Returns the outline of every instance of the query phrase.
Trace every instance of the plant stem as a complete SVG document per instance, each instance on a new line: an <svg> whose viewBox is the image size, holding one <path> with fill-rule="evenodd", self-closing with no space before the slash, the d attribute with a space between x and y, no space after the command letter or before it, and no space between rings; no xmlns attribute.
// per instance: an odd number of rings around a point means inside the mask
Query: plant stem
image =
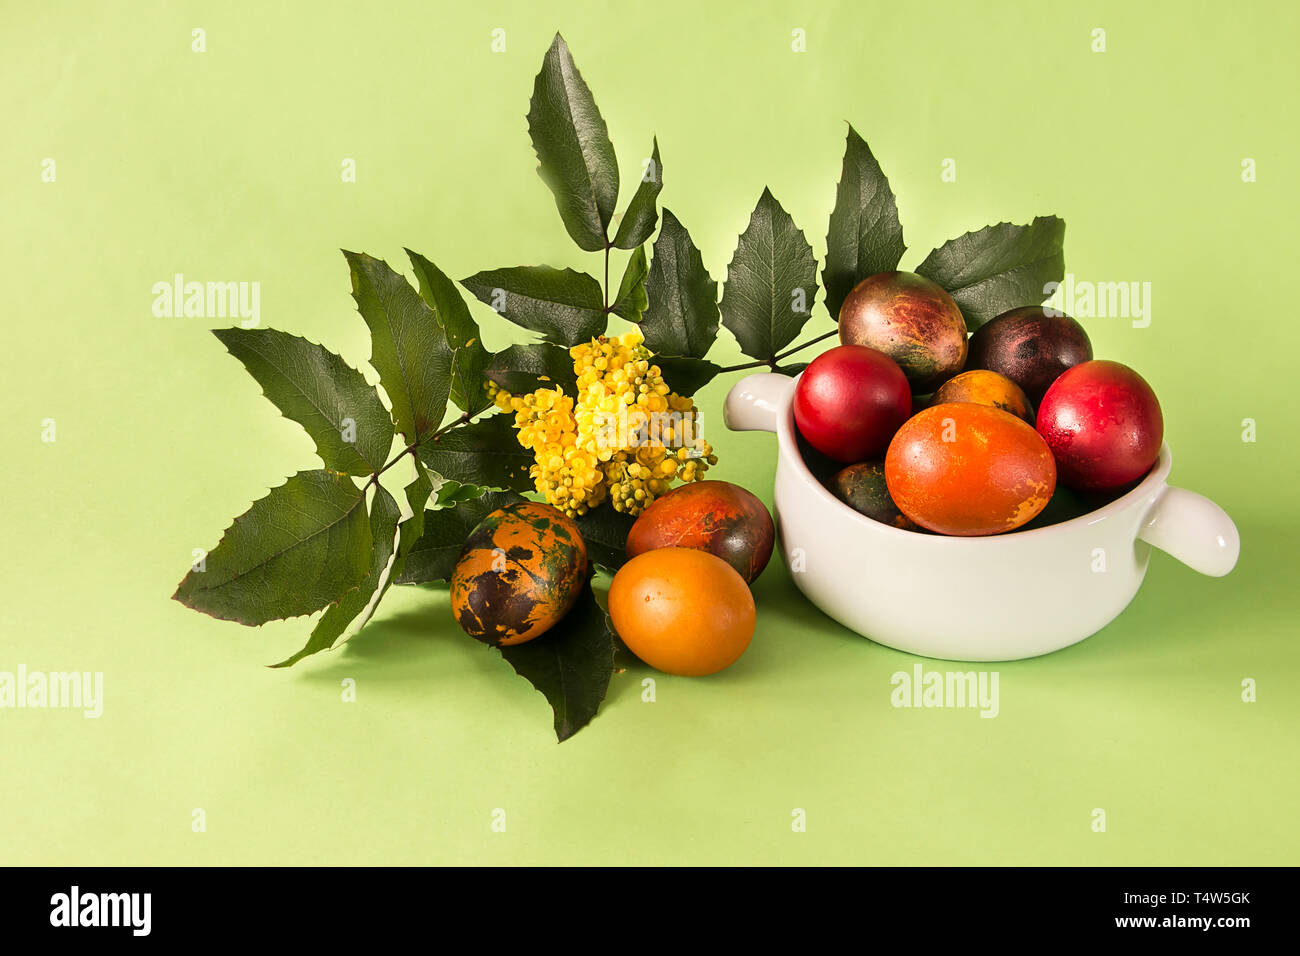
<svg viewBox="0 0 1300 956"><path fill-rule="evenodd" d="M436 441L445 433L450 430L466 423L476 416L464 413L456 419L440 428L425 438L417 440L413 446L417 446L425 441ZM481 414L482 410L475 414Z"/></svg>
<svg viewBox="0 0 1300 956"><path fill-rule="evenodd" d="M457 418L446 424L423 438L419 438L407 446L381 468L372 474L366 486L377 485L379 477L397 464L408 454L414 455L423 443L437 440L448 431L468 423L485 411L489 410L492 405L473 414L463 413Z"/></svg>
<svg viewBox="0 0 1300 956"><path fill-rule="evenodd" d="M721 368L720 373L739 371L766 366L775 371L779 362L802 350L837 334L839 329L833 329L808 341L793 347L766 360L759 360L747 363Z"/></svg>
<svg viewBox="0 0 1300 956"><path fill-rule="evenodd" d="M775 359L770 361L760 360L721 368L718 374L746 370L766 366L771 368L775 368Z"/></svg>
<svg viewBox="0 0 1300 956"><path fill-rule="evenodd" d="M836 328L814 338L797 346L791 348L775 357L775 361L780 361L801 350L838 334L840 329Z"/></svg>
<svg viewBox="0 0 1300 956"><path fill-rule="evenodd" d="M409 445L400 452L391 460L380 469L372 474L367 484L367 488L371 485L377 486L379 477L390 469L399 462L409 453L413 454L418 447L418 442Z"/></svg>
<svg viewBox="0 0 1300 956"><path fill-rule="evenodd" d="M609 275L610 253L611 245L607 238L604 250L604 285L603 289L604 295L604 311L608 312L610 307L609 298Z"/></svg>

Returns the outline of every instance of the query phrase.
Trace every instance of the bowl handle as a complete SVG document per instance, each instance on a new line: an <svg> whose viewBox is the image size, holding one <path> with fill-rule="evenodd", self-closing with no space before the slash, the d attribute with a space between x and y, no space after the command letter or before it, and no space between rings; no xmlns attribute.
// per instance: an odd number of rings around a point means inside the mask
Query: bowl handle
<svg viewBox="0 0 1300 956"><path fill-rule="evenodd" d="M778 416L787 398L787 393L793 381L790 377L779 373L765 372L748 375L733 386L726 397L723 411L725 424L732 430L740 431L749 430L776 431Z"/></svg>
<svg viewBox="0 0 1300 956"><path fill-rule="evenodd" d="M1166 552L1195 570L1210 576L1223 576L1232 570L1238 559L1240 548L1239 533L1230 517L1216 504L1203 496L1179 487L1166 486L1159 494L1146 516L1138 535L1140 539Z"/></svg>

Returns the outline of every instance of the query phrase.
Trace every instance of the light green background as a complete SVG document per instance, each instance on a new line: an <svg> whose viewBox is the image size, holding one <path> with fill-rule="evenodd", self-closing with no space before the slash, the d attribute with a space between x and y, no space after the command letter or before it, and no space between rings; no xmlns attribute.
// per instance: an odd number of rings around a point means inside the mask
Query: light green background
<svg viewBox="0 0 1300 956"><path fill-rule="evenodd" d="M106 712L97 722L68 711L0 711L0 863L1168 863L1297 863L1296 470L1294 232L1297 136L1294 4L1058 4L708 3L648 4L7 3L0 32L3 439L11 464L0 554L0 669L104 671ZM598 259L572 249L535 169L523 115L540 60L556 28L564 32L608 122L628 183L657 133L665 165L664 203L687 224L719 279L762 187L769 185L821 252L848 120L869 140L897 192L912 266L937 242L985 223L1055 212L1067 219L1067 268L1081 279L1152 282L1153 324L1141 330L1118 318L1088 322L1097 353L1137 367L1161 396L1177 482L1218 500L1241 527L1243 558L1230 578L1204 579L1160 553L1130 610L1093 639L1044 659L1001 665L1001 714L891 708L889 676L918 660L854 637L805 603L777 561L758 582L759 630L743 661L715 679L658 678L657 703L641 702L638 669L616 676L601 715L572 741L556 746L546 703L495 654L461 635L437 591L398 590L356 642L285 672L262 667L298 648L309 628L304 619L253 630L205 618L168 599L191 558L268 487L315 461L310 440L279 416L198 319L153 317L151 284L172 277L261 282L262 322L326 343L359 364L369 352L339 247L401 261L407 244L454 274L539 261L597 270ZM718 411L732 375L700 395L722 463L713 472L770 497L772 437L725 432ZM475 303L489 347L505 345L513 330ZM191 53L192 28L207 29L207 53ZM1241 182L1243 157L1258 161L1258 183ZM357 703L340 702L342 679L357 680ZM356 158L358 182L341 183L343 158ZM1244 678L1258 681L1258 703L1240 701ZM1092 808L1108 812L1107 833L1091 832ZM791 832L792 809L807 810L807 833ZM791 52L791 29L806 30L807 53ZM57 182L40 181L43 158L57 160ZM1094 27L1106 29L1107 52L1090 52ZM207 811L207 833L191 832L192 809ZM1242 419L1257 421L1258 442L1242 443ZM495 27L506 30L507 53L489 51ZM940 182L940 162L956 160L957 182ZM507 810L507 832L490 831L493 809ZM57 420L57 442L40 441L44 418ZM718 348L726 362L739 356L725 332ZM989 581L1015 602L1018 582ZM820 303L809 332L830 327Z"/></svg>

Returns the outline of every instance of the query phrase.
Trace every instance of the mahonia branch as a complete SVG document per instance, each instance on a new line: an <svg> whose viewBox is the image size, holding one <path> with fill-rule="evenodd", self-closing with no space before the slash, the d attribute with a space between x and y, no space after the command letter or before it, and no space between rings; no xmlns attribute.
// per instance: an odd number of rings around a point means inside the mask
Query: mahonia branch
<svg viewBox="0 0 1300 956"><path fill-rule="evenodd" d="M724 373L751 369L766 366L773 370L777 368L779 362L800 351L833 336L838 334L838 329L834 329L776 355L770 359L751 362L722 368L719 374Z"/></svg>
<svg viewBox="0 0 1300 956"><path fill-rule="evenodd" d="M366 487L378 484L379 477L397 464L408 454L415 455L422 444L439 440L444 434L455 428L465 425L493 406L489 406L472 414L466 412L423 438L419 438L407 446L382 467L373 473L367 483Z"/></svg>

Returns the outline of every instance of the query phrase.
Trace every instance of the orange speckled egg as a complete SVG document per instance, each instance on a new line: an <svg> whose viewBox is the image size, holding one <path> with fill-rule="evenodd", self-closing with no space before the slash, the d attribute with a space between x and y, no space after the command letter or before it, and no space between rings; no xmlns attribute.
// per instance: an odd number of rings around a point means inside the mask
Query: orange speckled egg
<svg viewBox="0 0 1300 956"><path fill-rule="evenodd" d="M575 522L553 506L532 500L509 504L487 515L468 536L450 581L450 601L453 612L462 629L480 641L496 646L509 646L527 642L546 632L569 611L585 586L588 558L585 543Z"/></svg>
<svg viewBox="0 0 1300 956"><path fill-rule="evenodd" d="M942 534L962 536L990 535L1012 530L1032 520L1046 505L1055 490L1056 466L1050 449L1035 429L1014 415L988 405L954 402L932 406L909 419L894 436L885 458L885 475L888 491L899 509L918 525Z"/></svg>
<svg viewBox="0 0 1300 956"><path fill-rule="evenodd" d="M1009 379L999 373L987 370L972 370L961 373L944 383L934 394L931 404L937 405L952 402L967 402L997 407L1016 416L1031 425L1035 425L1035 417L1029 401L1021 388Z"/></svg>

